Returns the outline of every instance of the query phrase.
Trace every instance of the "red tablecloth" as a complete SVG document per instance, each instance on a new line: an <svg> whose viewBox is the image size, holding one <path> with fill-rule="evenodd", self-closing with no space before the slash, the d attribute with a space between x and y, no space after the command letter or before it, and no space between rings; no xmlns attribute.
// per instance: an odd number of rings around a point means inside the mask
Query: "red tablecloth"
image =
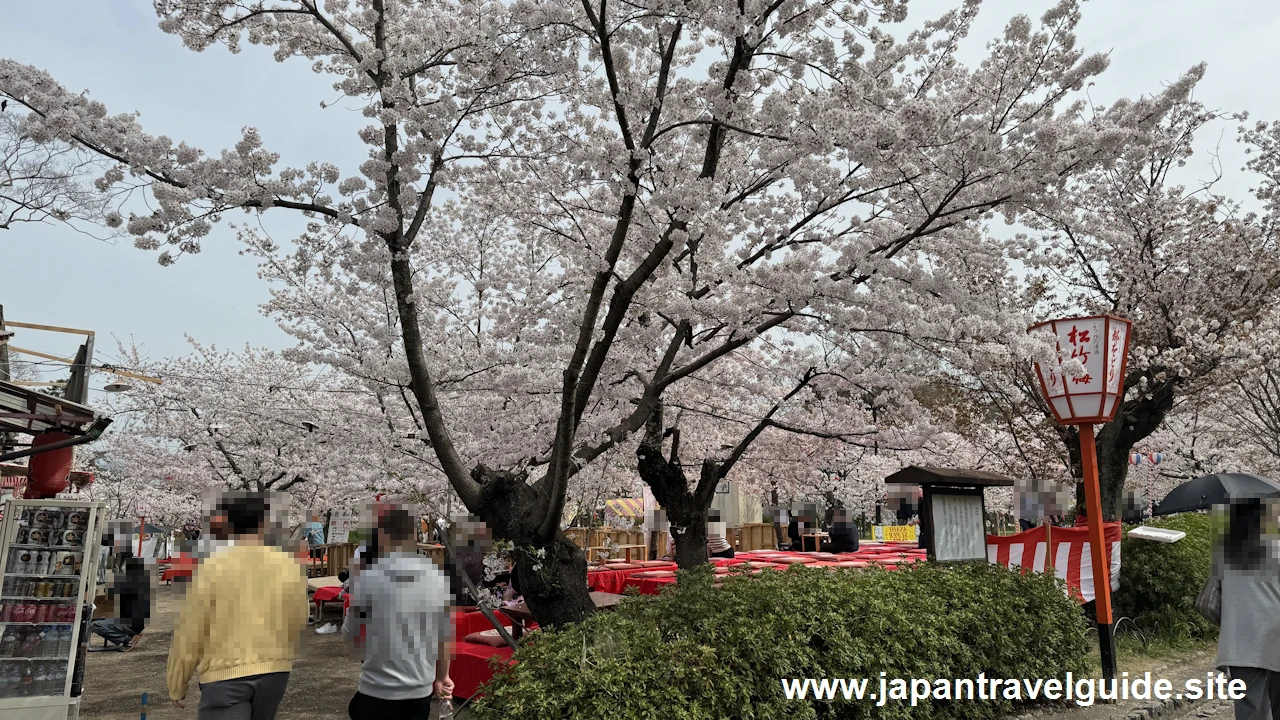
<svg viewBox="0 0 1280 720"><path fill-rule="evenodd" d="M669 578L627 578L623 587L635 587L642 595L657 595L663 587L676 583L676 578L671 577Z"/></svg>
<svg viewBox="0 0 1280 720"><path fill-rule="evenodd" d="M590 591L620 594L624 591L626 580L634 574L653 570L675 570L677 567L676 563L670 563L660 566L613 571L607 570L587 573L587 584Z"/></svg>
<svg viewBox="0 0 1280 720"><path fill-rule="evenodd" d="M315 590L312 597L312 601L318 604L324 602L335 601L341 594L342 586L335 586L331 587L322 587Z"/></svg>
<svg viewBox="0 0 1280 720"><path fill-rule="evenodd" d="M177 556L164 559L170 567L162 572L160 579L161 582L168 582L180 577L192 577L197 564L197 559L189 555L181 554Z"/></svg>
<svg viewBox="0 0 1280 720"><path fill-rule="evenodd" d="M476 694L479 687L493 677L493 671L490 667L490 657L499 657L509 661L513 653L510 647L493 647L476 643L456 642L449 673L455 684L454 695L458 698L469 698Z"/></svg>

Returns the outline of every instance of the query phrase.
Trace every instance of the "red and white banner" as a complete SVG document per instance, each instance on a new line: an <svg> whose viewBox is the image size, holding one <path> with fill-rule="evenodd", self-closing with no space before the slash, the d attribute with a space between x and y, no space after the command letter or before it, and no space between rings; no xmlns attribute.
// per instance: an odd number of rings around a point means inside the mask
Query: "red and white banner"
<svg viewBox="0 0 1280 720"><path fill-rule="evenodd" d="M1005 536L987 535L987 552L989 562L1011 568L1019 567L1026 571L1046 572L1048 558L1052 556L1055 575L1066 582L1069 591L1083 604L1095 599L1089 530L1087 526L1069 528L1054 527L1050 530L1042 526L1018 534ZM1113 593L1118 590L1121 562L1121 527L1119 523L1109 523L1104 526L1104 537L1109 547L1110 579ZM1050 540L1053 545L1050 551L1047 546Z"/></svg>

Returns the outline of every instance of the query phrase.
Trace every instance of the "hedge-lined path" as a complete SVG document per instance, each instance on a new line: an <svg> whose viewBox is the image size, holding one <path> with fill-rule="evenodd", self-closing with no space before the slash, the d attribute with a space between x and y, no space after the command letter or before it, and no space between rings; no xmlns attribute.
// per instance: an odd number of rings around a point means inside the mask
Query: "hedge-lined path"
<svg viewBox="0 0 1280 720"><path fill-rule="evenodd" d="M1187 702L1128 699L1105 705L1096 704L1089 707L1061 704L1040 707L1011 715L1011 720L1150 720L1154 718L1189 720L1207 718L1227 720L1232 717L1231 701L1209 700ZM1192 678L1205 678L1205 673L1215 668L1216 648L1211 647L1157 660L1132 658L1120 663L1120 672L1130 672L1130 677L1141 677L1144 672L1151 672L1152 679L1167 679L1174 685L1175 692L1183 687L1186 680Z"/></svg>

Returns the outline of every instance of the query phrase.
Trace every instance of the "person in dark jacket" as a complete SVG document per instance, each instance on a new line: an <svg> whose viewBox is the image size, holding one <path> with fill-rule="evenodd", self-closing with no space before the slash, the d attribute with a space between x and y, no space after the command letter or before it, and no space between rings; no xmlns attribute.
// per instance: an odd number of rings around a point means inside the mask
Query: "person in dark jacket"
<svg viewBox="0 0 1280 720"><path fill-rule="evenodd" d="M124 562L124 572L117 578L111 591L117 598L117 616L92 621L91 628L93 632L114 645L120 652L127 652L135 648L150 616L151 600L151 579L143 560L129 555Z"/></svg>
<svg viewBox="0 0 1280 720"><path fill-rule="evenodd" d="M788 524L787 535L790 541L790 549L794 551L798 551L802 550L802 539L800 533L800 526L798 518L793 516Z"/></svg>
<svg viewBox="0 0 1280 720"><path fill-rule="evenodd" d="M859 548L859 538L857 529L844 508L837 508L833 514L833 520L829 535L829 541L822 543L822 552L841 553L856 552Z"/></svg>

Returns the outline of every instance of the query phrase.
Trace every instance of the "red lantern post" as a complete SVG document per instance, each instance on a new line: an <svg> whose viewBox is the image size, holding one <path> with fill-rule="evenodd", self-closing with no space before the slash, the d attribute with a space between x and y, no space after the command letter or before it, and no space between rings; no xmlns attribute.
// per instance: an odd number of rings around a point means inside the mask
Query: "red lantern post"
<svg viewBox="0 0 1280 720"><path fill-rule="evenodd" d="M1131 322L1119 317L1103 315L1051 321L1031 327L1028 332L1049 331L1056 337L1059 354L1049 361L1036 363L1036 371L1042 392L1059 424L1078 424L1090 536L1096 611L1104 678L1115 678L1114 627L1110 598L1110 567L1107 560L1094 430L1094 424L1111 422L1123 398ZM1080 365L1069 375L1063 370L1061 356Z"/></svg>

